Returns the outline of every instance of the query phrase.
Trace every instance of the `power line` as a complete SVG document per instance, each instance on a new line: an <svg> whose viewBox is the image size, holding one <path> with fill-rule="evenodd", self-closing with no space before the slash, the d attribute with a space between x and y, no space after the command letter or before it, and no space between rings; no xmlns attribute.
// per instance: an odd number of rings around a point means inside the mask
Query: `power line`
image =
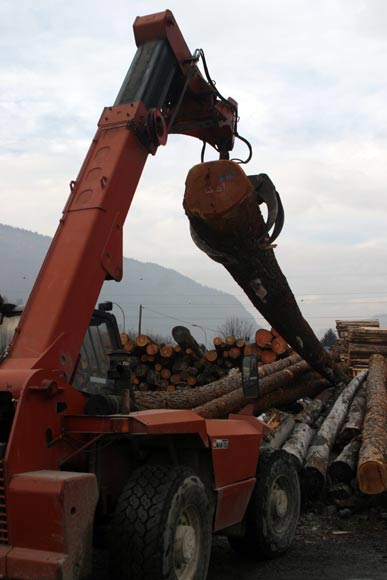
<svg viewBox="0 0 387 580"><path fill-rule="evenodd" d="M143 306L143 307L146 311L147 309L161 316L161 317L168 318L182 322L186 324L195 326L195 323L190 322L168 315L158 312L146 306ZM203 326L203 328L212 332L217 332L219 331ZM224 318L220 319L223 320L223 319Z"/></svg>

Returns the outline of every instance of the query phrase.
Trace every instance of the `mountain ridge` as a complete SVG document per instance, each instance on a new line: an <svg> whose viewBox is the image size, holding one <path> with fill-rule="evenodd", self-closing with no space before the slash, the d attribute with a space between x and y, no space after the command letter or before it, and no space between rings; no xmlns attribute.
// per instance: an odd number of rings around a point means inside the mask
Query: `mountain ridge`
<svg viewBox="0 0 387 580"><path fill-rule="evenodd" d="M131 258L124 257L124 279L118 284L114 282L105 282L98 301L111 301L115 304L114 311L120 328L138 330L140 307L142 312L141 332L169 335L172 327L178 324L186 324L197 340L209 344L218 331L218 326L228 318L237 318L252 324L255 329L257 324L252 316L236 298L230 294L204 285L174 270L152 262L144 262ZM0 223L0 262L1 266L0 293L6 295L8 299L20 303L25 303L49 247L52 238L42 234Z"/></svg>

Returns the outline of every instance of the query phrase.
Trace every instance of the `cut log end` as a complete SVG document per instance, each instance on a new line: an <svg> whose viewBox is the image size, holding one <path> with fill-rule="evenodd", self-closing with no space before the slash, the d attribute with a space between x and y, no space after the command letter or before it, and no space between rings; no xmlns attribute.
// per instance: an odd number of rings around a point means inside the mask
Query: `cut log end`
<svg viewBox="0 0 387 580"><path fill-rule="evenodd" d="M383 493L387 488L387 468L385 464L379 461L374 461L370 460L365 464L358 466L357 478L360 491L365 494L372 495Z"/></svg>

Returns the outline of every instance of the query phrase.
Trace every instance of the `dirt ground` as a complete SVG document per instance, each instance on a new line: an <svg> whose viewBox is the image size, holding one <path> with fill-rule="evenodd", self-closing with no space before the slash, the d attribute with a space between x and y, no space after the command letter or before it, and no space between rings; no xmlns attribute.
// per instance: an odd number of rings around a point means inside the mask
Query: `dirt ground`
<svg viewBox="0 0 387 580"><path fill-rule="evenodd" d="M387 512L376 509L348 517L341 517L338 512L334 514L307 512L302 515L294 544L287 554L271 561L257 562L242 560L230 550L227 540L215 538L208 580L260 580L264 578L271 580L387 580Z"/></svg>
<svg viewBox="0 0 387 580"><path fill-rule="evenodd" d="M315 505L302 513L294 543L288 553L274 560L260 562L242 559L230 548L226 538L214 537L210 567L207 580L283 580L387 580L387 506L379 505L368 508L360 513L353 513L349 510L337 510L333 506ZM96 557L93 580L111 580L107 571L106 552L99 552Z"/></svg>

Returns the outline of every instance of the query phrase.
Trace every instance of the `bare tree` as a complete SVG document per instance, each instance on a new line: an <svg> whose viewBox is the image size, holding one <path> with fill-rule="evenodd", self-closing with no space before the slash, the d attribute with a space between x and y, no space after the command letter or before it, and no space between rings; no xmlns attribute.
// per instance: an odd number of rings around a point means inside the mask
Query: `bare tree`
<svg viewBox="0 0 387 580"><path fill-rule="evenodd" d="M230 317L225 320L217 329L217 333L224 338L231 335L237 338L243 338L249 341L253 335L254 329L254 323L248 319L244 319L236 317Z"/></svg>

